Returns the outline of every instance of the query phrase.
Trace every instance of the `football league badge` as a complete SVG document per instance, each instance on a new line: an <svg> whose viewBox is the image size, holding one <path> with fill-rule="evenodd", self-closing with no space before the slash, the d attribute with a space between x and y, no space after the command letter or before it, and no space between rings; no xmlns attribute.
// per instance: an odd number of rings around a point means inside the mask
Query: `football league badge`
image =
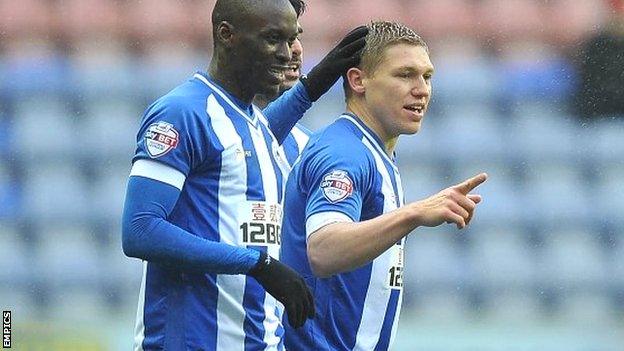
<svg viewBox="0 0 624 351"><path fill-rule="evenodd" d="M353 182L348 176L346 171L340 170L334 170L324 176L321 182L320 187L326 199L333 203L340 202L352 194L353 190Z"/></svg>
<svg viewBox="0 0 624 351"><path fill-rule="evenodd" d="M145 134L145 143L148 154L153 158L162 156L172 149L176 148L179 141L179 134L175 129L172 124L166 122L160 121L149 126Z"/></svg>

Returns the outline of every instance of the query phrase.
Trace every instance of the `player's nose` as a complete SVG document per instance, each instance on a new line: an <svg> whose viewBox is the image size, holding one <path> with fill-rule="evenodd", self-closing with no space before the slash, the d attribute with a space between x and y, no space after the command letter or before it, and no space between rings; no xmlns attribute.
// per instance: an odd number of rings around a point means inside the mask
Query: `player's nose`
<svg viewBox="0 0 624 351"><path fill-rule="evenodd" d="M293 59L297 58L297 59L301 57L303 50L303 48L300 40L297 37L293 43L291 49L292 53L292 57Z"/></svg>
<svg viewBox="0 0 624 351"><path fill-rule="evenodd" d="M292 56L292 51L290 47L287 42L284 42L277 46L275 54L276 58L278 59L280 63L287 63L291 60Z"/></svg>
<svg viewBox="0 0 624 351"><path fill-rule="evenodd" d="M431 85L423 78L425 77L419 77L421 78L417 79L413 87L412 86L411 94L416 97L429 97L431 94Z"/></svg>

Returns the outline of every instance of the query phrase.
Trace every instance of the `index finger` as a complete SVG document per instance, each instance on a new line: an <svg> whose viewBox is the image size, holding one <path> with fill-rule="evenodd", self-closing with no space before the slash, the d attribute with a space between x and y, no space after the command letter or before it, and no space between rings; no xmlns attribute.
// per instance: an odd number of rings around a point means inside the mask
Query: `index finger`
<svg viewBox="0 0 624 351"><path fill-rule="evenodd" d="M465 195L478 186L487 180L488 176L486 173L481 173L479 174L466 180L465 181L454 186L454 188L461 192L461 193Z"/></svg>

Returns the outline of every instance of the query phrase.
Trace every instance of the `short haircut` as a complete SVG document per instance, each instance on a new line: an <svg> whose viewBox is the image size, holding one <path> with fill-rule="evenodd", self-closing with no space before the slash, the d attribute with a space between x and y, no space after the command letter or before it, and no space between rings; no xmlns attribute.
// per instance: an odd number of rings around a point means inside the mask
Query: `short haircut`
<svg viewBox="0 0 624 351"><path fill-rule="evenodd" d="M390 46L403 43L421 46L428 52L428 47L424 40L412 29L398 22L380 21L374 21L367 25L369 31L366 37L366 43L362 52L361 63L360 65L361 69L372 74L381 62L384 56L384 51Z"/></svg>
<svg viewBox="0 0 624 351"><path fill-rule="evenodd" d="M305 11L306 7L306 3L302 0L289 0L294 9L297 14L297 18L299 18Z"/></svg>
<svg viewBox="0 0 624 351"><path fill-rule="evenodd" d="M216 39L218 26L222 21L226 21L236 26L245 27L250 17L251 18L257 13L258 9L266 8L268 6L286 6L289 2L298 15L303 12L305 5L302 0L273 0L217 0L214 7L211 18L212 20L212 25L213 37ZM214 39L214 46L216 47L218 43Z"/></svg>
<svg viewBox="0 0 624 351"><path fill-rule="evenodd" d="M389 47L398 44L408 44L423 47L428 54L429 51L428 46L422 38L412 29L398 22L382 21L373 21L367 25L369 31L366 37L366 42L361 54L360 69L372 75L380 64L384 58L384 52ZM346 98L350 98L351 94L351 90L345 75L343 85Z"/></svg>

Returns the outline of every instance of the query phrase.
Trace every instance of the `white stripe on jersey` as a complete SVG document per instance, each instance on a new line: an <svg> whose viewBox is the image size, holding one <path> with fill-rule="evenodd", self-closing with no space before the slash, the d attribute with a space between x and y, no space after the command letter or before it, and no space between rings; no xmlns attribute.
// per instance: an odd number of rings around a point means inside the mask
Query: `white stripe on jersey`
<svg viewBox="0 0 624 351"><path fill-rule="evenodd" d="M254 118L252 119L235 104L231 101L227 95L222 91L220 87L213 84L207 79L203 75L196 73L194 77L202 81L207 85L222 98L234 109L243 117L251 123L257 128L257 120L254 114Z"/></svg>
<svg viewBox="0 0 624 351"><path fill-rule="evenodd" d="M250 133L256 154L260 167L265 197L265 201L272 203L278 203L278 197L277 180L273 165L271 158L271 153L267 145L261 128L250 128ZM277 306L283 312L283 305L276 300L272 295L265 294L264 308L266 317L263 323L265 331L264 341L268 344L270 350L272 345L276 348L280 341L276 334L277 329L280 324L279 320L275 315L275 310ZM279 246L275 245L268 245L267 249L267 253L274 258L279 258ZM279 156L276 155L276 160L279 166ZM281 166L279 170L283 173Z"/></svg>
<svg viewBox="0 0 624 351"><path fill-rule="evenodd" d="M392 290L385 287L379 282L384 282L388 274L387 270L393 257L393 248L391 248L372 261L371 283L376 281L376 284L371 284L368 289L365 297L364 306L356 339L354 350L373 350L377 344L382 328L388 304ZM363 144L368 148L375 159L377 171L382 175L383 182L381 191L384 196L384 206L383 213L387 213L397 208L398 204L394 201L395 195L394 189L388 169L377 150L368 139L365 135L362 139Z"/></svg>
<svg viewBox="0 0 624 351"><path fill-rule="evenodd" d="M315 232L325 226L333 223L344 222L353 222L353 220L348 216L341 212L334 211L332 212L328 211L326 212L322 212L311 215L306 221L306 237L307 239Z"/></svg>
<svg viewBox="0 0 624 351"><path fill-rule="evenodd" d="M294 126L291 132L297 144L298 150L299 150L299 154L301 154L307 143L310 137L296 126Z"/></svg>
<svg viewBox="0 0 624 351"><path fill-rule="evenodd" d="M389 345L393 345L396 334L398 327L398 322L400 314L400 308L402 305L403 294L399 294L397 305L397 309L394 317L392 330L390 336ZM401 180L400 175L396 168L394 171L397 188L399 197L398 200L399 201L398 206L401 207L405 204L404 201L404 193ZM404 243L406 239L403 239Z"/></svg>
<svg viewBox="0 0 624 351"><path fill-rule="evenodd" d="M143 271L141 284L140 288L138 306L137 311L135 328L134 347L134 351L143 351L142 343L145 338L145 330L144 319L145 293L146 280L147 270L147 261L143 261Z"/></svg>
<svg viewBox="0 0 624 351"><path fill-rule="evenodd" d="M291 167L288 161L282 145L278 145L274 139L273 144L273 149L276 153L274 156L275 160L279 167L282 174L282 194L284 194L286 184L286 180L291 169ZM253 105L255 114L261 122L268 127L269 124L267 119L257 107ZM273 135L272 131L268 128L267 128L270 134ZM293 131L297 128L294 126ZM274 256L275 258L279 258L278 256ZM282 201L283 204L283 198ZM277 203L277 201L274 202ZM279 255L279 249L278 252Z"/></svg>
<svg viewBox="0 0 624 351"><path fill-rule="evenodd" d="M219 213L219 232L221 242L235 246L239 245L237 237L238 230L237 213L238 206L246 201L247 170L245 160L241 160L236 157L229 157L238 150L243 150L242 141L232 122L212 93L207 100L207 111L214 131L223 147L218 193ZM243 329L245 314L242 304L245 288L245 275L217 275L218 296L217 307L217 350L245 350Z"/></svg>
<svg viewBox="0 0 624 351"><path fill-rule="evenodd" d="M156 161L147 159L138 159L133 165L129 176L140 176L156 180L173 186L180 190L182 189L186 178L184 174L172 167Z"/></svg>
<svg viewBox="0 0 624 351"><path fill-rule="evenodd" d="M377 142L370 143L371 153L373 150L377 150L377 155L380 155L387 160L392 167L394 171L398 172L397 168L385 151L379 146ZM344 118L350 121L363 133L365 137L369 140L375 141L376 139L364 128L357 122L355 120L352 116L346 114L342 114L339 118ZM374 151L372 155L375 155Z"/></svg>

